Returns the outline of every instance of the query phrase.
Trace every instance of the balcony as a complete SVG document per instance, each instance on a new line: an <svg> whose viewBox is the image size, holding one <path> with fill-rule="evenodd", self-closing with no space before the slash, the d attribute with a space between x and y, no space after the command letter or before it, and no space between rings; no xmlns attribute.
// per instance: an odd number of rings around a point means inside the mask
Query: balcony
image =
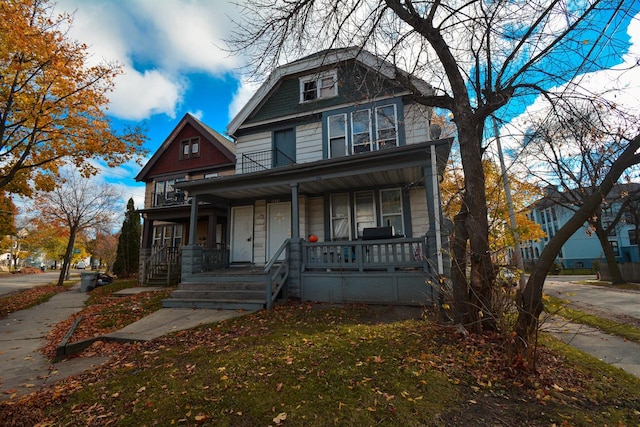
<svg viewBox="0 0 640 427"><path fill-rule="evenodd" d="M158 207L161 206L167 206L187 204L189 203L189 199L185 195L184 191L169 191L171 192L157 193L154 194L154 206Z"/></svg>
<svg viewBox="0 0 640 427"><path fill-rule="evenodd" d="M283 152L276 148L277 149L252 152L243 154L241 160L241 174L261 171L279 167L292 165L296 163L296 162Z"/></svg>

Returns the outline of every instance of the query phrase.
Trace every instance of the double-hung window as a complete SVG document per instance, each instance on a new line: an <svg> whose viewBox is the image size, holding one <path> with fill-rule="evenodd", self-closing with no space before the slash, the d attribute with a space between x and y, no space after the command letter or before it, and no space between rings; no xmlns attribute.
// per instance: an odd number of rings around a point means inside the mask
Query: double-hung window
<svg viewBox="0 0 640 427"><path fill-rule="evenodd" d="M328 116L326 125L328 130L328 156L332 158L390 148L399 146L398 118L397 107L394 103L373 108L352 110L353 111Z"/></svg>
<svg viewBox="0 0 640 427"><path fill-rule="evenodd" d="M396 106L392 104L376 108L376 138L379 150L398 146L398 138L397 119Z"/></svg>
<svg viewBox="0 0 640 427"><path fill-rule="evenodd" d="M331 158L340 157L348 155L347 134L347 114L339 114L328 117L328 124L329 152Z"/></svg>
<svg viewBox="0 0 640 427"><path fill-rule="evenodd" d="M351 115L352 138L353 154L358 153L372 151L371 140L371 123L370 110L367 110L354 111Z"/></svg>
<svg viewBox="0 0 640 427"><path fill-rule="evenodd" d="M199 137L195 137L181 141L181 147L180 158L185 159L199 157L200 155L199 145L200 139Z"/></svg>
<svg viewBox="0 0 640 427"><path fill-rule="evenodd" d="M335 96L337 95L337 73L336 69L331 71L322 73L311 76L306 76L300 79L300 103L302 103Z"/></svg>
<svg viewBox="0 0 640 427"><path fill-rule="evenodd" d="M154 206L162 206L171 203L175 201L175 192L173 186L176 180L172 180L160 181L156 181L155 186L155 202Z"/></svg>

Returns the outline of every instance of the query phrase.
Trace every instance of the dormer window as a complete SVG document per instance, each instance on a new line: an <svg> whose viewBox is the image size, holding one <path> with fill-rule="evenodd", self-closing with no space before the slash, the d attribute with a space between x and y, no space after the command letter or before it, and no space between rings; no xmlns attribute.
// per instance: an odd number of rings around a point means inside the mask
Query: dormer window
<svg viewBox="0 0 640 427"><path fill-rule="evenodd" d="M328 72L300 78L300 102L302 103L320 99L332 97L337 95L337 70L333 70Z"/></svg>
<svg viewBox="0 0 640 427"><path fill-rule="evenodd" d="M196 137L188 139L181 141L180 159L184 159L195 158L200 156L199 145L200 137Z"/></svg>

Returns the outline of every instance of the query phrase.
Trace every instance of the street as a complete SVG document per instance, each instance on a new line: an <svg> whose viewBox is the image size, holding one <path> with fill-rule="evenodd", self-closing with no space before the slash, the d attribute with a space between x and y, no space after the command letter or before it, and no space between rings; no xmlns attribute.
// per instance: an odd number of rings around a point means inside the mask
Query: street
<svg viewBox="0 0 640 427"><path fill-rule="evenodd" d="M580 283L586 277L590 280L594 280L595 276L549 276L545 282L543 292L548 295L559 298L569 300L575 308L619 321L640 326L640 291L617 289ZM573 278L572 281L565 281L565 278Z"/></svg>
<svg viewBox="0 0 640 427"><path fill-rule="evenodd" d="M0 275L0 296L6 295L18 291L31 288L37 286L48 284L55 284L57 281L60 274L59 269L38 274L6 274Z"/></svg>

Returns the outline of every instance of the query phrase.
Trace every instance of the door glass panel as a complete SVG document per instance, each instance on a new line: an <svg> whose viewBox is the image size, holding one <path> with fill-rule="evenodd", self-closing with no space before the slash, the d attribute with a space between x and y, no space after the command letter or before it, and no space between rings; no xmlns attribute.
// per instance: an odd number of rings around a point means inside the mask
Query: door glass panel
<svg viewBox="0 0 640 427"><path fill-rule="evenodd" d="M373 191L368 191L366 192L357 192L355 195L355 215L358 237L362 237L364 228L372 227L376 227L376 220Z"/></svg>
<svg viewBox="0 0 640 427"><path fill-rule="evenodd" d="M336 194L331 196L331 210L332 232L332 240L349 240L350 230L349 205L348 194Z"/></svg>
<svg viewBox="0 0 640 427"><path fill-rule="evenodd" d="M404 234L403 227L402 202L401 190L399 189L393 189L389 190L380 190L380 198L382 221L382 226L390 226L394 227L395 234Z"/></svg>

